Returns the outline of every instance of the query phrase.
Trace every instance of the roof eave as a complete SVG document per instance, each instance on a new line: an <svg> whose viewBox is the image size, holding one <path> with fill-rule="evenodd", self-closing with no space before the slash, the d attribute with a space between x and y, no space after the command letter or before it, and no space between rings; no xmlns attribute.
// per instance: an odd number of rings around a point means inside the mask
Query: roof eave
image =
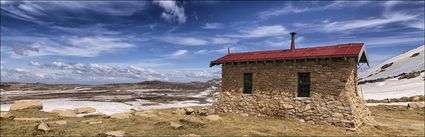
<svg viewBox="0 0 425 137"><path fill-rule="evenodd" d="M358 58L358 63L365 63L369 66L367 67L370 67L368 60L368 57L366 53L365 46L362 46L362 48L359 53Z"/></svg>

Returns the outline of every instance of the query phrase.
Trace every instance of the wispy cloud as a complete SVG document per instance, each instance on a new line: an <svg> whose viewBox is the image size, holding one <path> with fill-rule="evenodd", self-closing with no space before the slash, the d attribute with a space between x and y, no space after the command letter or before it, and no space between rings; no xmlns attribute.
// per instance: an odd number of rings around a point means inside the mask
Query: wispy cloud
<svg viewBox="0 0 425 137"><path fill-rule="evenodd" d="M349 7L360 6L365 4L369 2L366 1L335 1L327 5L322 6L306 7L298 7L294 6L290 3L287 3L280 7L275 8L268 10L263 11L258 13L257 15L262 19L265 19L282 15L294 13L296 14L297 13L310 12L327 10L332 9L340 9L345 7ZM306 2L303 3L307 4Z"/></svg>
<svg viewBox="0 0 425 137"><path fill-rule="evenodd" d="M379 26L397 22L400 22L412 20L419 16L420 15L411 15L395 12L397 13L392 13L387 15L382 18L363 19L355 20L339 21L331 22L324 24L320 25L320 30L322 30L326 32L330 32L341 31L351 30L363 28L367 28Z"/></svg>
<svg viewBox="0 0 425 137"><path fill-rule="evenodd" d="M178 50L170 54L166 55L167 57L172 58L177 58L185 56L188 54L188 50Z"/></svg>
<svg viewBox="0 0 425 137"><path fill-rule="evenodd" d="M206 38L191 36L164 36L166 37L161 37L155 38L158 40L164 42L178 45L193 46L212 45L217 45L234 44L238 42L238 40L236 39L224 37L214 37Z"/></svg>
<svg viewBox="0 0 425 137"><path fill-rule="evenodd" d="M364 29L368 29L372 28L375 29L378 27L382 27L386 25L397 23L405 24L406 26L414 28L423 29L423 18L424 14L423 12L401 11L397 11L392 8L402 3L398 1L388 1L383 3L384 9L381 17L372 17L360 19L345 20L337 21L327 20L319 22L309 23L295 23L292 25L300 29L311 31L320 32L345 32L356 31ZM417 9L413 11L420 11L420 9ZM336 5L341 2L337 2ZM381 29L377 31L382 31ZM413 9L408 9L411 10Z"/></svg>
<svg viewBox="0 0 425 137"><path fill-rule="evenodd" d="M267 26L258 26L254 28L244 28L238 31L241 33L237 34L232 34L224 35L228 37L241 38L255 38L266 37L283 35L289 33L284 26L280 25L271 25Z"/></svg>
<svg viewBox="0 0 425 137"><path fill-rule="evenodd" d="M157 4L162 8L165 10L165 11L161 13L161 17L170 22L176 21L180 24L184 24L186 21L185 9L181 6L181 7L177 5L177 2L173 0L159 0L153 2Z"/></svg>
<svg viewBox="0 0 425 137"><path fill-rule="evenodd" d="M220 23L213 22L211 23L206 23L202 26L201 27L201 28L206 29L220 29L224 27L224 24Z"/></svg>
<svg viewBox="0 0 425 137"><path fill-rule="evenodd" d="M128 1L124 2L112 1L83 1L85 2L77 1L15 1L2 2L1 9L6 10L5 14L14 18L22 20L36 23L41 24L52 23L52 21L45 17L52 17L60 19L64 19L64 17L70 15L66 13L73 13L77 15L83 16L87 12L94 12L100 14L114 16L129 16L136 12L136 11L143 10L146 2L140 1Z"/></svg>
<svg viewBox="0 0 425 137"><path fill-rule="evenodd" d="M173 36L169 36L167 37L162 37L158 39L161 40L161 41L173 44L182 45L194 46L205 45L209 42L203 39L192 37L185 37Z"/></svg>
<svg viewBox="0 0 425 137"><path fill-rule="evenodd" d="M57 39L51 38L41 38L33 41L33 43L25 46L18 45L13 48L14 55L19 55L16 57L23 56L41 56L54 55L67 56L90 57L94 57L104 53L113 52L117 51L118 49L122 49L134 47L134 45L126 40L125 38L121 38L101 36L80 37L76 36L64 36Z"/></svg>
<svg viewBox="0 0 425 137"><path fill-rule="evenodd" d="M406 14L402 12L393 12L391 13L385 14L385 16L378 18L354 19L356 20L333 21L328 20L320 22L314 23L296 23L292 24L299 29L306 30L308 30L308 32L343 32L356 31L364 29L374 28L394 23L401 23L399 22L405 23L408 21L416 20L420 15L418 14ZM417 25L415 24L410 24L413 25Z"/></svg>

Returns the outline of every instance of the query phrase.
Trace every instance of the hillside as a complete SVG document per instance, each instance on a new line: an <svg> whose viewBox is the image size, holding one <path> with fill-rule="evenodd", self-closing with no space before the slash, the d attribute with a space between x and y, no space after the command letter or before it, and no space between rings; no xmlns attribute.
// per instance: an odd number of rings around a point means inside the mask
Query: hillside
<svg viewBox="0 0 425 137"><path fill-rule="evenodd" d="M359 75L359 90L360 94L363 94L364 99L379 99L392 98L407 97L417 95L424 95L424 46L420 46L416 48L392 58L378 65L372 67L367 70Z"/></svg>

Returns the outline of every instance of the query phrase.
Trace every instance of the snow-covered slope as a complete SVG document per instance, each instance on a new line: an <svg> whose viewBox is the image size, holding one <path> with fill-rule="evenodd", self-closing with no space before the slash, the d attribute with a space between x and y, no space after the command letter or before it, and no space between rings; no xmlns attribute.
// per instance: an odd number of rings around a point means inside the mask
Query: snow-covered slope
<svg viewBox="0 0 425 137"><path fill-rule="evenodd" d="M424 49L425 45L423 45L409 51L401 54L386 61L378 65L372 67L367 70L363 73L360 74L359 78L363 78L360 80L371 80L379 78L383 78L393 76L395 76L402 73L408 73L413 71L417 71L424 70ZM387 68L384 69L380 68L387 64L390 65L392 62L392 65ZM420 53L416 56L414 57L410 57L416 53ZM373 58L369 59L373 61Z"/></svg>
<svg viewBox="0 0 425 137"><path fill-rule="evenodd" d="M424 50L425 44L409 51L401 54L386 61L376 66L372 67L359 75L359 83L361 83L358 87L359 94L363 96L364 99L378 99L393 98L408 97L418 95L424 95L424 85ZM420 75L413 78L408 78L400 79L400 75L404 73L411 73L416 72ZM365 83L365 81L369 81ZM418 72L423 71L420 73Z"/></svg>

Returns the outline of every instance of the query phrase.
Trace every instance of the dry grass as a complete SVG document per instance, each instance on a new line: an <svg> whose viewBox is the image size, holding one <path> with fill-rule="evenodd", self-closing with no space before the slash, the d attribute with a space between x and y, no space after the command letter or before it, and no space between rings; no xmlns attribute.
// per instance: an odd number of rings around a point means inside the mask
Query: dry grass
<svg viewBox="0 0 425 137"><path fill-rule="evenodd" d="M98 134L116 130L124 130L128 136L178 136L192 133L205 136L327 136L331 135L336 136L424 136L424 116L423 109L413 110L408 110L405 108L397 108L377 106L371 108L376 120L384 125L378 126L363 125L359 131L355 132L329 125L310 125L305 123L301 123L293 119L276 119L264 117L254 117L256 116L243 117L236 114L224 114L220 116L224 119L220 121L207 121L204 116L192 116L172 114L172 109L160 110L156 111L157 117L150 118L134 117L127 119L121 120L101 118L60 118L52 114L38 111L17 111L12 113L18 117L48 117L53 119L47 121L52 121L62 119L67 120L68 124L64 126L53 126L51 132L45 132L34 130L39 122L30 122L7 120L1 120L1 126L0 130L1 136L97 136ZM97 120L102 120L102 124L91 125L81 122L88 119ZM184 129L174 129L169 126L170 121L183 125Z"/></svg>

